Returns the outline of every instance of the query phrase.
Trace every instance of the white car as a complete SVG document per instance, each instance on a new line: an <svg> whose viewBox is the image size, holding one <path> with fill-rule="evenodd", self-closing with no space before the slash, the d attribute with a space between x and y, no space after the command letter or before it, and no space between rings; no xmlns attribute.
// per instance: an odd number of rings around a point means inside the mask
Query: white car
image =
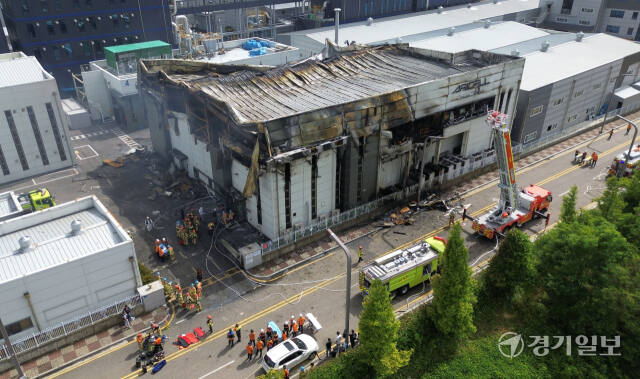
<svg viewBox="0 0 640 379"><path fill-rule="evenodd" d="M266 353L261 363L264 370L268 371L272 369L279 370L286 365L288 369L290 369L313 356L318 350L318 344L314 338L305 334L300 334L299 336L292 338L280 343Z"/></svg>

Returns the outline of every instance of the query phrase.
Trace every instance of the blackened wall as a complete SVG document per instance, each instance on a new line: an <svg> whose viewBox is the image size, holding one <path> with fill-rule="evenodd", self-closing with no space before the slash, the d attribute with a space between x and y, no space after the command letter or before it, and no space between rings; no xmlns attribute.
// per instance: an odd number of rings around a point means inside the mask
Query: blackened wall
<svg viewBox="0 0 640 379"><path fill-rule="evenodd" d="M73 89L71 73L80 73L80 65L104 58L103 47L154 40L160 40L172 43L171 25L168 8L168 0L1 0L3 4L3 13L14 51L22 51L26 54L36 56L45 69L54 75L60 88L61 96L68 97Z"/></svg>

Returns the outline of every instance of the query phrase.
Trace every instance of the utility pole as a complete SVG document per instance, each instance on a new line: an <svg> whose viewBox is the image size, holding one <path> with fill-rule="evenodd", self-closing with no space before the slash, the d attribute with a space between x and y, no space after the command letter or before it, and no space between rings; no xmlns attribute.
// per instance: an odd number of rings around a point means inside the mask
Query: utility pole
<svg viewBox="0 0 640 379"><path fill-rule="evenodd" d="M351 300L351 268L352 264L350 251L340 239L331 229L326 229L332 239L341 247L345 254L347 259L346 272L346 304L345 325L345 329L346 333L349 333L350 302Z"/></svg>
<svg viewBox="0 0 640 379"><path fill-rule="evenodd" d="M12 345L9 339L9 337L1 319L0 320L0 333L5 342L6 347L7 351L11 358L17 371L20 378L26 378L18 360L16 356Z"/></svg>
<svg viewBox="0 0 640 379"><path fill-rule="evenodd" d="M627 155L627 160L631 159L631 154L635 140L637 135L638 129L637 125L633 122L624 117L617 115L616 117L626 122L634 127L634 132L629 149Z"/></svg>
<svg viewBox="0 0 640 379"><path fill-rule="evenodd" d="M604 117L599 134L602 134L605 126L608 114L610 111L609 106L612 98L615 92L616 88L615 89L615 84L620 77L631 76L633 76L633 74L629 74L625 73L626 74L622 74L615 77L614 87L606 103L607 107L605 112Z"/></svg>

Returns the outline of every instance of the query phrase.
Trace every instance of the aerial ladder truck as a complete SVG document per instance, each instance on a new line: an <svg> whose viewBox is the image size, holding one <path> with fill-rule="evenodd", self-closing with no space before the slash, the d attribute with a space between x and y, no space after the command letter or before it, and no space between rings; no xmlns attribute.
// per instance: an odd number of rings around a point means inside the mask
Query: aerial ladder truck
<svg viewBox="0 0 640 379"><path fill-rule="evenodd" d="M507 126L507 115L496 111L488 111L487 124L491 127L493 143L495 149L499 180L500 198L496 206L486 213L476 218L467 215L465 209L462 216L473 221L473 230L489 239L493 239L499 236L504 237L509 228L518 227L537 217L545 217L548 224L549 216L548 210L552 197L551 192L543 188L533 184L518 192L514 164L511 144L510 132Z"/></svg>

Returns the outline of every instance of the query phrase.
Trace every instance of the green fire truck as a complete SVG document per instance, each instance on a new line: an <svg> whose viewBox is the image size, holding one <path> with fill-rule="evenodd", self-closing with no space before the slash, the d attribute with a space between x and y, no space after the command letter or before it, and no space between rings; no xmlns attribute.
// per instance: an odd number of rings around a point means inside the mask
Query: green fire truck
<svg viewBox="0 0 640 379"><path fill-rule="evenodd" d="M28 212L37 211L52 207L56 205L53 197L46 188L42 188L18 195L18 200L23 210Z"/></svg>
<svg viewBox="0 0 640 379"><path fill-rule="evenodd" d="M359 272L359 287L363 296L368 295L368 289L373 281L377 279L385 284L393 297L406 294L409 289L430 280L431 276L438 270L438 255L444 252L446 240L438 236L434 236L414 245L404 248L398 249L387 254L364 266Z"/></svg>

